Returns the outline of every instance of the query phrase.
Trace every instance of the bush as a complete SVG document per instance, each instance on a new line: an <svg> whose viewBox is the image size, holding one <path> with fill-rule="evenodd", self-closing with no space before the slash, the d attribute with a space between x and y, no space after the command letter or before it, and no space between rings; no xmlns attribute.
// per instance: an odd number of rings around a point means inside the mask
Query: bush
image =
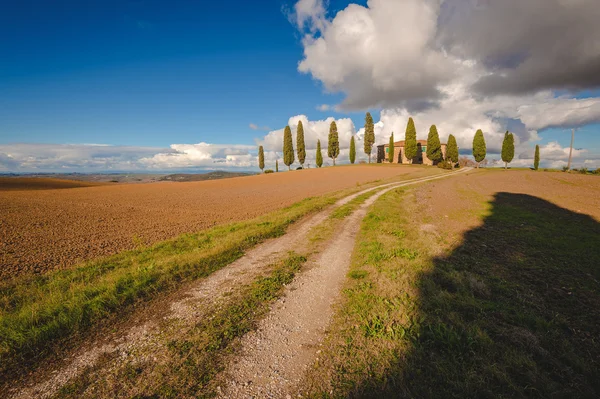
<svg viewBox="0 0 600 399"><path fill-rule="evenodd" d="M566 166L563 166L562 171L564 172L568 172L569 170L570 169Z"/></svg>
<svg viewBox="0 0 600 399"><path fill-rule="evenodd" d="M593 173L597 175L600 175L600 168L596 168L596 169Z"/></svg>
<svg viewBox="0 0 600 399"><path fill-rule="evenodd" d="M584 167L583 167L577 171L581 174L586 174L588 173L588 169Z"/></svg>
<svg viewBox="0 0 600 399"><path fill-rule="evenodd" d="M301 166L299 167L297 167L296 170L301 170L304 168Z"/></svg>
<svg viewBox="0 0 600 399"><path fill-rule="evenodd" d="M275 172L271 169L268 169L263 172L266 174L273 173Z"/></svg>
<svg viewBox="0 0 600 399"><path fill-rule="evenodd" d="M444 160L437 163L437 165L438 168L449 170L454 169L452 168L452 164L450 161Z"/></svg>

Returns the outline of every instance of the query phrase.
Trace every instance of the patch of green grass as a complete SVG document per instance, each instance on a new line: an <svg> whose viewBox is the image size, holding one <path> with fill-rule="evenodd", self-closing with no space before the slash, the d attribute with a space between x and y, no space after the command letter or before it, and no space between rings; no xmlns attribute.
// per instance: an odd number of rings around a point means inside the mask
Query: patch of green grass
<svg viewBox="0 0 600 399"><path fill-rule="evenodd" d="M481 225L466 233L460 246L439 257L444 240L419 232L422 219L415 197L391 192L377 201L363 222L344 294L345 298L328 336L323 354L306 380L305 397L596 397L600 394L600 288L600 224L590 217L563 209L539 198L520 194L498 193L489 205L487 214L481 216ZM413 256L390 256L398 248L406 248ZM407 234L398 236L392 233L400 230Z"/></svg>
<svg viewBox="0 0 600 399"><path fill-rule="evenodd" d="M254 220L217 227L195 234L186 234L172 240L87 263L82 266L37 276L30 276L0 283L0 371L5 371L10 365L23 360L35 352L43 351L51 342L87 328L138 301L148 299L179 286L182 282L204 277L242 256L244 251L266 239L284 234L286 227L305 215L320 209L334 202L334 197L309 198L285 209Z"/></svg>
<svg viewBox="0 0 600 399"><path fill-rule="evenodd" d="M271 271L265 276L259 278L249 285L241 287L225 305L211 312L211 317L204 319L181 337L168 338L166 343L169 353L167 360L156 364L139 365L141 363L122 365L113 380L116 385L97 393L98 397L106 397L116 390L127 396L143 398L186 397L205 397L214 395L216 387L212 382L214 377L223 370L224 358L233 351L237 339L256 327L257 322L267 314L273 301L281 296L285 285L290 283L307 259L291 252L285 259L271 266ZM90 370L61 390L59 398L78 398L87 388L89 375L94 373Z"/></svg>

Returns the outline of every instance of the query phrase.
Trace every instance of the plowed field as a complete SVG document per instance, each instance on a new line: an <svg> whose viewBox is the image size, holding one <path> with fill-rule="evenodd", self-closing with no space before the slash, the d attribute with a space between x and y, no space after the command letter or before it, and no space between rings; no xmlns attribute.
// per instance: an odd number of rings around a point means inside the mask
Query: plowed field
<svg viewBox="0 0 600 399"><path fill-rule="evenodd" d="M0 279L25 273L40 273L70 266L95 257L114 254L120 251L163 240L188 232L194 232L219 224L248 219L292 204L302 199L401 174L421 175L435 173L433 169L418 167L371 166L355 165L356 166L316 169L203 182L139 184L62 189L0 191Z"/></svg>

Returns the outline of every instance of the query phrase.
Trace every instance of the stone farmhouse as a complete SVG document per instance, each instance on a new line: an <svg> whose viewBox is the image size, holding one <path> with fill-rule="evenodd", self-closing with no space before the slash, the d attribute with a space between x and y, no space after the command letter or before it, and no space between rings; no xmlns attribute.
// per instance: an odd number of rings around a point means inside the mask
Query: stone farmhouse
<svg viewBox="0 0 600 399"><path fill-rule="evenodd" d="M427 140L417 140L417 156L413 160L412 164L418 164L433 165L434 163L427 156L426 152L427 144ZM405 156L405 140L394 142L394 158L393 163L409 164L409 160ZM389 144L377 146L377 163L388 163ZM442 143L441 148L444 159L445 157L447 144Z"/></svg>

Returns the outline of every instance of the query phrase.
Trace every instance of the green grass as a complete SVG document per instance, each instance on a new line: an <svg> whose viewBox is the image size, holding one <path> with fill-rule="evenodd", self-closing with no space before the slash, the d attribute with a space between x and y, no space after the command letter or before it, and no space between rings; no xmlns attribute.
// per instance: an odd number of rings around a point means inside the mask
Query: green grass
<svg viewBox="0 0 600 399"><path fill-rule="evenodd" d="M363 221L345 291L345 297L326 342L324 352L306 380L308 397L541 397L598 397L600 393L600 249L600 224L590 217L563 209L539 198L520 194L498 193L490 204L480 226L466 232L460 245L453 249L443 245L443 239L419 231L422 215L414 197L397 190L380 198Z"/></svg>
<svg viewBox="0 0 600 399"><path fill-rule="evenodd" d="M285 259L271 266L268 275L259 278L249 285L241 287L225 305L211 312L211 317L203 320L182 336L164 338L168 351L168 360L159 362L127 362L119 361L119 368L115 376L111 378L115 385L100 390L96 387L95 397L110 397L116 390L123 396L142 398L165 398L214 396L216 387L212 380L223 369L224 359L235 347L236 339L255 328L256 324L269 310L270 304L282 294L284 286L291 282L307 259L291 252ZM93 368L89 368L84 374L63 387L56 397L61 398L79 398L91 382L95 381Z"/></svg>
<svg viewBox="0 0 600 399"><path fill-rule="evenodd" d="M206 276L242 256L245 250L266 239L284 234L286 227L308 213L319 210L335 201L335 196L307 199L287 208L253 220L216 227L196 234L187 234L175 239L84 264L76 268L35 276L24 277L0 283L0 371L4 371L34 354L40 354L54 341L84 330L136 302L154 297L159 293L176 288L183 282Z"/></svg>

